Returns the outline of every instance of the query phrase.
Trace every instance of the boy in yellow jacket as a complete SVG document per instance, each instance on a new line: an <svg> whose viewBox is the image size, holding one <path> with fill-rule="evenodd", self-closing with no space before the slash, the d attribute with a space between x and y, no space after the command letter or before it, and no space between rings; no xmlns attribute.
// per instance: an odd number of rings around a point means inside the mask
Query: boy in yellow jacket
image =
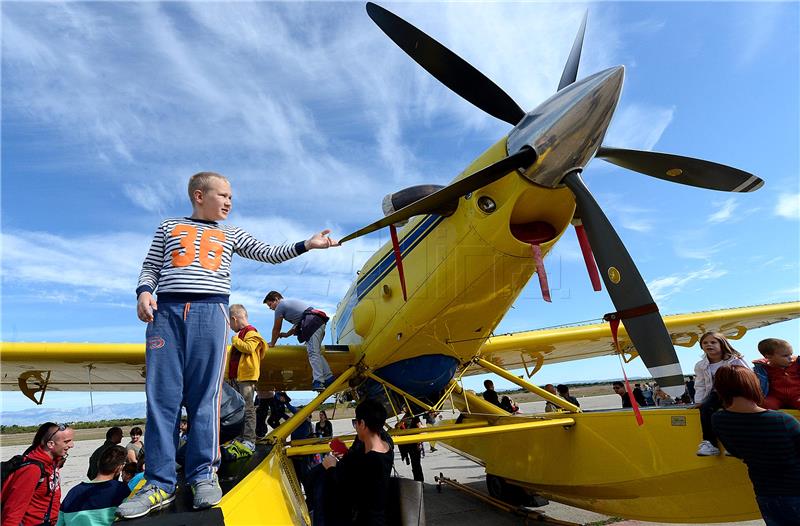
<svg viewBox="0 0 800 526"><path fill-rule="evenodd" d="M229 307L230 325L233 330L238 332L232 337L232 343L228 363L226 377L228 381L242 396L245 402L245 416L242 443L254 452L256 436L256 411L254 403L255 387L259 378L261 361L267 348L267 343L254 327L248 323L247 312L244 306L240 304L234 304Z"/></svg>

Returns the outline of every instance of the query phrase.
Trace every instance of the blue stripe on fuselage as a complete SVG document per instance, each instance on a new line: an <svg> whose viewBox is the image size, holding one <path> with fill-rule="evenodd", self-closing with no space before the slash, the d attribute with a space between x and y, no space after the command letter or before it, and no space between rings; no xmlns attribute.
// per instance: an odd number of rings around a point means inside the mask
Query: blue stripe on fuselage
<svg viewBox="0 0 800 526"><path fill-rule="evenodd" d="M350 318L355 305L368 294L370 290L390 273L396 266L393 250L391 250L357 281L355 291L346 298L347 304L339 319L336 323L336 334L338 339ZM427 236L445 217L437 215L428 215L407 235L400 242L401 257L405 258L412 250L424 240Z"/></svg>

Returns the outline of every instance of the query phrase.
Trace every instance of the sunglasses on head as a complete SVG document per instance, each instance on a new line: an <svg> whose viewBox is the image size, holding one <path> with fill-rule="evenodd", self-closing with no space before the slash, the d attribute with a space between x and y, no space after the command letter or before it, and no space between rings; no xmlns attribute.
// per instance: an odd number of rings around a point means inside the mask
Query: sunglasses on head
<svg viewBox="0 0 800 526"><path fill-rule="evenodd" d="M56 433L67 430L68 424L57 424L57 428L47 436L47 437L44 441L45 444L50 441L52 440Z"/></svg>

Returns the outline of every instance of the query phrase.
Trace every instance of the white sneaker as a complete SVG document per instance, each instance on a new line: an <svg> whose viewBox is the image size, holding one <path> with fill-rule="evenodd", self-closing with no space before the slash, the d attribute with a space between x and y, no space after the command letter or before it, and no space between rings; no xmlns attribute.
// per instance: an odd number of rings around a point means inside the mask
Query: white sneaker
<svg viewBox="0 0 800 526"><path fill-rule="evenodd" d="M704 440L700 444L697 451L696 456L716 456L720 455L720 450L709 442Z"/></svg>

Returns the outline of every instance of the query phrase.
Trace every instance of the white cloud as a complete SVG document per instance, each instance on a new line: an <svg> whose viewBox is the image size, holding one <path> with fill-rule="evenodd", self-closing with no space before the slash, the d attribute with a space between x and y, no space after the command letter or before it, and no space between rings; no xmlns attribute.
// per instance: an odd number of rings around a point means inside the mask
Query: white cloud
<svg viewBox="0 0 800 526"><path fill-rule="evenodd" d="M709 242L704 241L704 236L700 235L688 235L676 238L674 242L674 249L677 255L684 258L708 261L713 256L733 244L729 241Z"/></svg>
<svg viewBox="0 0 800 526"><path fill-rule="evenodd" d="M724 222L730 219L738 206L734 198L730 198L721 203L713 203L720 208L710 215L708 219L709 223L717 223Z"/></svg>
<svg viewBox="0 0 800 526"><path fill-rule="evenodd" d="M26 287L25 297L33 297L44 303L73 303L85 297L102 298L106 305L119 307L132 297L144 257L152 239L151 233L141 234L107 232L90 236L63 237L41 232L17 231L3 233L0 238L5 295L13 288ZM249 304L260 304L266 291L273 289L285 291L334 310L335 305L343 296L365 262L386 241L385 237L375 236L366 239L360 238L323 252L315 250L280 265L272 265L234 257L231 301ZM313 232L289 219L276 216L262 219L239 217L239 224L259 238L273 244L291 243L307 239ZM48 290L44 294L36 290Z"/></svg>
<svg viewBox="0 0 800 526"><path fill-rule="evenodd" d="M675 107L665 108L654 106L648 106L638 103L628 103L618 109L608 131L603 143L609 146L645 150L651 150L658 142L665 130L672 120L675 112Z"/></svg>
<svg viewBox="0 0 800 526"><path fill-rule="evenodd" d="M742 48L739 57L742 65L749 65L756 61L772 40L777 26L780 22L784 7L788 5L780 2L761 2L751 4L748 9L744 3L746 15L738 22L740 27L735 30L736 37L733 41Z"/></svg>
<svg viewBox="0 0 800 526"><path fill-rule="evenodd" d="M629 204L624 197L616 194L611 194L603 193L597 197L602 200L602 207L608 217L613 217L612 223L633 231L642 233L649 232L654 228L658 214L655 210Z"/></svg>
<svg viewBox="0 0 800 526"><path fill-rule="evenodd" d="M774 300L791 301L800 301L800 286L793 287L777 290L770 293L769 298L774 301Z"/></svg>
<svg viewBox="0 0 800 526"><path fill-rule="evenodd" d="M784 193L778 196L778 202L774 210L775 215L789 219L800 220L800 193L793 194L789 193Z"/></svg>
<svg viewBox="0 0 800 526"><path fill-rule="evenodd" d="M246 195L250 203L284 202L302 193L304 202L319 203L320 215L358 223L372 219L383 194L420 182L444 183L462 168L450 163L432 167L431 151L452 148L451 159L464 157L453 137L486 136L486 144L508 130L508 126L486 115L443 87L402 52L367 17L361 4L195 3L141 3L43 3L4 5L4 68L4 95L9 109L19 109L93 149L109 168L105 173L123 181L126 196L137 206L155 214L175 179L206 168L225 172L234 180L234 191ZM579 5L475 4L398 4L398 14L412 21L471 62L529 110L553 93L585 7ZM614 22L599 12L590 18L580 77L607 66L618 44ZM525 29L525 38L507 30L509 18ZM152 177L153 171L172 173L168 178ZM192 159L199 165L187 171L185 159ZM339 206L345 198L352 206Z"/></svg>
<svg viewBox="0 0 800 526"><path fill-rule="evenodd" d="M728 274L726 270L716 268L715 266L709 264L704 268L700 270L684 273L674 274L658 278L646 283L655 301L659 301L664 300L682 291L685 287L698 281L716 279Z"/></svg>
<svg viewBox="0 0 800 526"><path fill-rule="evenodd" d="M3 249L2 265L4 281L13 278L13 284L27 283L38 285L54 285L64 287L59 293L52 291L51 301L63 301L70 298L73 292L105 294L130 294L135 288L140 268L151 239L150 235L139 235L123 233L66 238L46 233L45 232L3 232L0 238Z"/></svg>

